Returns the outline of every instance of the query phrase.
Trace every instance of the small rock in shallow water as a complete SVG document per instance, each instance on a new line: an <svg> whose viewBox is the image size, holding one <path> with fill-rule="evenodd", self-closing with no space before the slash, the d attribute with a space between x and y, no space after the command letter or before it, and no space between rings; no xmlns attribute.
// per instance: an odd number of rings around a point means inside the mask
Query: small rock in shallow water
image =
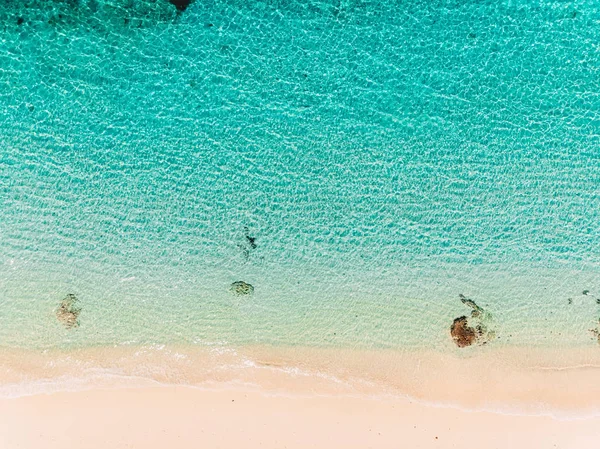
<svg viewBox="0 0 600 449"><path fill-rule="evenodd" d="M239 281L232 283L229 290L233 294L238 296L249 295L253 294L254 290L254 287L250 284L247 283L243 281Z"/></svg>
<svg viewBox="0 0 600 449"><path fill-rule="evenodd" d="M455 319L450 328L450 333L452 338L458 347L462 348L476 344L485 344L496 336L493 331L488 330L486 323L491 320L491 315L485 311L472 300L467 298L462 294L458 296L464 304L472 308L471 317L462 316Z"/></svg>
<svg viewBox="0 0 600 449"><path fill-rule="evenodd" d="M458 347L464 347L472 345L477 340L477 334L474 328L469 326L467 316L462 316L455 319L450 329L452 337Z"/></svg>
<svg viewBox="0 0 600 449"><path fill-rule="evenodd" d="M67 329L71 329L79 326L78 318L82 308L77 307L78 299L74 294L68 294L61 302L56 312L56 317Z"/></svg>

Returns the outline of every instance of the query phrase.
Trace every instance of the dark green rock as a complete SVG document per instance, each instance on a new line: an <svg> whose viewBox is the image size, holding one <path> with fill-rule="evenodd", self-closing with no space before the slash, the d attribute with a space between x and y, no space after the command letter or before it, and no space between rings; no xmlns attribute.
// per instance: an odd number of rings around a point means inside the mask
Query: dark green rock
<svg viewBox="0 0 600 449"><path fill-rule="evenodd" d="M254 287L250 284L247 283L243 281L237 281L233 283L232 283L229 290L231 293L237 296L252 295L254 292Z"/></svg>

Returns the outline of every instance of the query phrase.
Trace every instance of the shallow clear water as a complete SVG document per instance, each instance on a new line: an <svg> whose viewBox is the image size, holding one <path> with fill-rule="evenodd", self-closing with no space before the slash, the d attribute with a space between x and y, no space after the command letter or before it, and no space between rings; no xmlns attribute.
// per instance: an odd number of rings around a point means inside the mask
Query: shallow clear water
<svg viewBox="0 0 600 449"><path fill-rule="evenodd" d="M16 0L0 5L0 345L42 347L120 343L174 342L372 347L449 346L452 318L470 312L457 298L462 292L492 313L498 338L493 344L591 344L600 313L600 181L600 10L594 3L514 2L280 2L197 1L179 16L167 1L113 0L54 2ZM67 331L56 320L54 310L68 293L77 293L83 309L78 329ZM256 287L252 297L232 297L228 285L242 279Z"/></svg>

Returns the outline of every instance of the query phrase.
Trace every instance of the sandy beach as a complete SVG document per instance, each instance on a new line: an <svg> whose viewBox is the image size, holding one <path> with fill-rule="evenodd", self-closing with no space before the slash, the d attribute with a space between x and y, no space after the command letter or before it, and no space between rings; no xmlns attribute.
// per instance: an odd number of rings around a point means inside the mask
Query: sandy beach
<svg viewBox="0 0 600 449"><path fill-rule="evenodd" d="M525 416L478 412L429 406L406 399L378 399L325 396L301 397L276 395L239 388L211 391L178 386L54 393L0 401L0 444L2 448L46 449L110 449L133 448L155 449L172 448L324 448L459 448L468 443L480 448L547 448L578 449L595 447L600 433L600 417L574 420L561 420L546 416Z"/></svg>
<svg viewBox="0 0 600 449"><path fill-rule="evenodd" d="M538 349L482 349L444 354L432 352L353 351L254 347L234 350L156 347L142 348L117 347L63 352L25 352L5 349L2 355L0 393L0 448L145 448L321 448L459 448L467 441L486 448L593 448L600 436L600 389L597 385L600 361L595 347L560 352Z"/></svg>

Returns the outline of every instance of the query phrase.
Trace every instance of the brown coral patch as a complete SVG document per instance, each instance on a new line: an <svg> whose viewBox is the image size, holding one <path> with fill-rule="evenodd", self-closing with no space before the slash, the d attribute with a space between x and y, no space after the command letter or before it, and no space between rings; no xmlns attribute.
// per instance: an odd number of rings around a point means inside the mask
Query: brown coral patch
<svg viewBox="0 0 600 449"><path fill-rule="evenodd" d="M450 332L452 337L454 341L458 347L466 347L471 345L475 343L481 331L479 329L479 332L468 324L468 320L466 316L463 316L456 318L450 328Z"/></svg>

